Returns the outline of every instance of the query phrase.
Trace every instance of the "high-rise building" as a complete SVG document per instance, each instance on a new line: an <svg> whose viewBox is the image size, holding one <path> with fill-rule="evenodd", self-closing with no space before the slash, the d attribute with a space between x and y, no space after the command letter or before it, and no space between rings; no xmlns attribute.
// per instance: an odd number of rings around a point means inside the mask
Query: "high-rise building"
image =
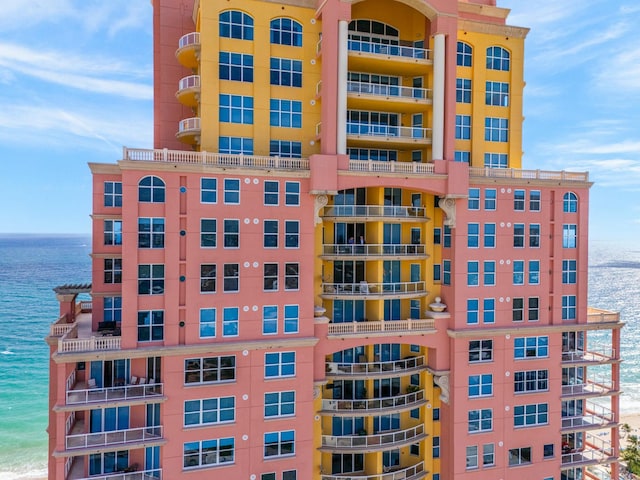
<svg viewBox="0 0 640 480"><path fill-rule="evenodd" d="M122 159L113 164L89 164L93 175L92 284L59 286L60 317L50 328L50 480L220 478L239 480L582 480L611 470L617 479L620 341L619 315L587 307L588 174L536 170L535 152L522 170L523 58L527 29L506 24L509 11L489 0L174 0L154 0L155 149L124 148Z"/></svg>

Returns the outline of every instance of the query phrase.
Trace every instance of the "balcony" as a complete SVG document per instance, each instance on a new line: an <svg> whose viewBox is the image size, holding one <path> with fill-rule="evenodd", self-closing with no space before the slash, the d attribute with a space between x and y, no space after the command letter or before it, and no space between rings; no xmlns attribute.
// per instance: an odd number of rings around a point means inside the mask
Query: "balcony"
<svg viewBox="0 0 640 480"><path fill-rule="evenodd" d="M356 336L379 336L383 337L393 335L397 335L432 334L436 332L434 319L420 319L416 320L410 319L405 320L389 321L372 321L341 323L331 323L328 325L327 336L336 338Z"/></svg>
<svg viewBox="0 0 640 480"><path fill-rule="evenodd" d="M383 109L386 111L395 111L404 113L409 112L421 112L425 110L426 106L432 103L432 91L422 88L409 87L397 85L388 85L351 81L347 82L348 107L354 109L371 111L375 111Z"/></svg>
<svg viewBox="0 0 640 480"><path fill-rule="evenodd" d="M82 388L67 390L66 395L66 405L70 406L85 405L90 405L104 403L133 403L137 402L146 403L151 403L158 402L164 399L163 388L163 383L155 383L146 385L127 385L104 388L94 388L90 389Z"/></svg>
<svg viewBox="0 0 640 480"><path fill-rule="evenodd" d="M151 470L129 472L123 472L87 477L78 477L73 475L73 473L66 478L69 480L162 480L162 469L157 469Z"/></svg>
<svg viewBox="0 0 640 480"><path fill-rule="evenodd" d="M121 349L121 337L92 331L92 322L91 313L82 313L76 317L76 321L66 331L62 336L58 337L58 345L57 354L117 350Z"/></svg>
<svg viewBox="0 0 640 480"><path fill-rule="evenodd" d="M592 430L615 427L618 423L615 417L614 412L607 408L587 401L585 411L583 415L562 418L562 433L566 433L574 431L581 431Z"/></svg>
<svg viewBox="0 0 640 480"><path fill-rule="evenodd" d="M391 148L399 148L422 147L431 144L431 129L419 127L409 127L370 123L347 122L347 139L349 146L353 146Z"/></svg>
<svg viewBox="0 0 640 480"><path fill-rule="evenodd" d="M614 450L611 443L588 433L585 438L585 448L574 450L570 450L562 454L561 460L562 462L562 468L579 467L599 464L599 465L612 463L618 460L614 454Z"/></svg>
<svg viewBox="0 0 640 480"><path fill-rule="evenodd" d="M589 181L588 172L545 171L541 170L532 170L510 169L497 168L477 167L469 167L469 173L470 177L515 179L526 180L538 180L556 182L577 183L584 183ZM619 315L610 312L606 312L610 315Z"/></svg>
<svg viewBox="0 0 640 480"><path fill-rule="evenodd" d="M363 222L372 221L413 222L426 222L429 220L426 216L426 209L422 207L396 206L388 205L332 205L324 207L323 219L328 219L338 222L357 220Z"/></svg>
<svg viewBox="0 0 640 480"><path fill-rule="evenodd" d="M201 84L200 84L200 75L191 75L180 79L178 89L176 93L176 97L183 105L195 108L199 103Z"/></svg>
<svg viewBox="0 0 640 480"><path fill-rule="evenodd" d="M323 253L322 258L328 260L338 260L346 258L359 257L378 259L424 259L429 257L426 253L425 245L421 244L325 244L323 247Z"/></svg>
<svg viewBox="0 0 640 480"><path fill-rule="evenodd" d="M381 173L400 174L404 175L408 174L419 175L435 175L435 169L434 164L430 163L410 162L385 161L365 160L351 160L349 162L349 171L374 173L377 174Z"/></svg>
<svg viewBox="0 0 640 480"><path fill-rule="evenodd" d="M589 307L587 313L587 323L620 323L620 317L618 312L613 312L605 310ZM588 172L582 174L588 176ZM565 172L561 172L564 174Z"/></svg>
<svg viewBox="0 0 640 480"><path fill-rule="evenodd" d="M602 376L598 377L590 378L583 383L568 385L562 385L562 397L577 397L581 398L610 396L618 392L614 383L609 376Z"/></svg>
<svg viewBox="0 0 640 480"><path fill-rule="evenodd" d="M424 356L418 356L392 361L385 361L354 363L348 363L328 362L326 376L331 378L376 377L395 376L413 373L421 371L426 368Z"/></svg>
<svg viewBox="0 0 640 480"><path fill-rule="evenodd" d="M198 117L193 117L191 118L184 119L179 122L178 131L176 134L176 138L185 143L193 145L199 143L200 139L201 129L201 119Z"/></svg>
<svg viewBox="0 0 640 480"><path fill-rule="evenodd" d="M328 475L321 475L321 480L419 480L425 478L429 472L424 470L424 462L419 463L419 464L409 467L390 470L384 473L368 475L360 473L347 473Z"/></svg>
<svg viewBox="0 0 640 480"><path fill-rule="evenodd" d="M588 351L581 350L563 351L562 356L562 360L563 364L581 364L585 365L594 364L607 364L619 360L616 350L609 345L600 345L598 346L589 346Z"/></svg>
<svg viewBox="0 0 640 480"><path fill-rule="evenodd" d="M378 415L386 413L391 413L409 410L419 407L426 404L423 390L403 395L399 395L392 397L368 399L345 400L337 399L322 399L322 414L327 415L345 415L349 416Z"/></svg>
<svg viewBox="0 0 640 480"><path fill-rule="evenodd" d="M192 32L182 36L179 40L179 44L175 54L181 65L190 69L195 69L199 66L200 44L200 32Z"/></svg>
<svg viewBox="0 0 640 480"><path fill-rule="evenodd" d="M377 39L372 36L364 37L349 35L348 46L348 56L349 70L377 73L384 73L393 72L399 75L411 75L424 74L426 66L433 64L430 50L413 46L408 42L402 42L398 44L380 43L388 39Z"/></svg>
<svg viewBox="0 0 640 480"><path fill-rule="evenodd" d="M320 451L335 453L360 453L385 450L391 448L397 448L420 441L426 437L423 424L408 429L372 435L344 436L335 436L323 435Z"/></svg>
<svg viewBox="0 0 640 480"><path fill-rule="evenodd" d="M424 281L413 282L371 283L364 281L357 283L323 283L321 298L326 299L343 299L366 300L394 299L409 298L419 298L427 295L426 284Z"/></svg>
<svg viewBox="0 0 640 480"><path fill-rule="evenodd" d="M69 455L85 454L94 451L107 449L112 450L147 447L164 443L162 432L162 426L156 426L152 427L144 427L93 433L82 433L70 434L66 436L66 453ZM77 422L75 430L84 428L84 422ZM82 453L74 453L77 451L82 451Z"/></svg>

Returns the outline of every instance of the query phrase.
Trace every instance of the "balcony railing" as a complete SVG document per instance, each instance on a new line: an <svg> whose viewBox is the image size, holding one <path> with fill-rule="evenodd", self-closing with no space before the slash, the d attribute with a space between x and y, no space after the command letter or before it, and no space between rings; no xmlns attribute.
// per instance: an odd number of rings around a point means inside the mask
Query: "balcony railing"
<svg viewBox="0 0 640 480"><path fill-rule="evenodd" d="M601 464L610 463L616 460L612 444L602 438L587 433L585 437L584 448L563 452L562 457L562 467L576 466L582 464Z"/></svg>
<svg viewBox="0 0 640 480"><path fill-rule="evenodd" d="M619 313L595 308L589 306L587 314L587 323L615 323L619 322Z"/></svg>
<svg viewBox="0 0 640 480"><path fill-rule="evenodd" d="M367 412L375 412L386 409L410 409L420 405L424 402L424 390L419 391L407 394L392 397L368 399L344 400L338 399L322 399L322 408L324 411L337 412L351 412L355 415Z"/></svg>
<svg viewBox="0 0 640 480"><path fill-rule="evenodd" d="M191 75L183 78L179 81L178 92L188 89L194 88L199 89L201 85L200 82L200 75Z"/></svg>
<svg viewBox="0 0 640 480"><path fill-rule="evenodd" d="M125 445L130 443L149 442L160 440L162 439L162 426L156 426L152 427L143 427L103 432L67 435L66 440L66 450L100 447L104 447L112 445Z"/></svg>
<svg viewBox="0 0 640 480"><path fill-rule="evenodd" d="M365 136L370 137L393 138L412 140L426 140L430 139L431 129L419 127L407 127L381 124L365 123L347 122L347 136Z"/></svg>
<svg viewBox="0 0 640 480"><path fill-rule="evenodd" d="M50 325L50 330L49 335L53 337L60 337L64 335L68 332L73 329L75 323L67 323L67 315L65 314L59 317L55 322Z"/></svg>
<svg viewBox="0 0 640 480"><path fill-rule="evenodd" d="M423 478L429 473L424 470L424 463L423 462L410 467L397 469L383 473L378 474L368 475L357 473L350 474L346 473L327 475L321 475L321 480L415 480Z"/></svg>
<svg viewBox="0 0 640 480"><path fill-rule="evenodd" d="M347 82L347 92L353 94L360 94L376 96L388 98L397 98L419 100L427 100L431 99L432 91L424 88L409 87L396 85L387 85L353 81Z"/></svg>
<svg viewBox="0 0 640 480"><path fill-rule="evenodd" d="M179 40L179 48L183 48L189 46L194 46L200 44L200 32L192 32L182 36Z"/></svg>
<svg viewBox="0 0 640 480"><path fill-rule="evenodd" d="M565 396L594 395L610 395L615 389L615 384L609 376L603 376L605 375L589 378L583 383L568 385L562 385L562 395Z"/></svg>
<svg viewBox="0 0 640 480"><path fill-rule="evenodd" d="M410 46L398 45L374 42L365 40L357 39L350 35L348 42L348 50L354 52L370 53L379 55L383 55L393 57L399 57L424 60L430 60L431 53L430 50Z"/></svg>
<svg viewBox="0 0 640 480"><path fill-rule="evenodd" d="M606 407L587 401L586 406L585 413L582 415L570 417L562 417L562 430L569 430L592 429L604 428L616 423L614 412Z"/></svg>
<svg viewBox="0 0 640 480"><path fill-rule="evenodd" d="M152 401L152 397L163 397L163 383L158 383L150 385L130 385L114 387L72 390L66 391L66 404L70 405L107 402L147 399Z"/></svg>
<svg viewBox="0 0 640 480"><path fill-rule="evenodd" d="M373 435L343 436L334 436L322 435L322 446L329 450L341 450L346 449L351 451L366 450L388 447L389 446L417 442L421 437L425 436L424 425L420 425L405 430L382 433Z"/></svg>
<svg viewBox="0 0 640 480"><path fill-rule="evenodd" d="M435 319L421 319L417 320L407 319L409 320L387 321L373 321L340 323L330 323L328 326L328 335L339 336L358 335L367 334L371 335L376 334L387 335L389 334L426 332L435 333Z"/></svg>
<svg viewBox="0 0 640 480"><path fill-rule="evenodd" d="M426 364L423 356L418 356L399 360L391 361L384 361L361 363L349 363L327 362L327 376L353 375L376 374L387 372L394 372L418 369Z"/></svg>
<svg viewBox="0 0 640 480"><path fill-rule="evenodd" d="M363 172L386 173L411 174L425 174L430 175L434 174L434 164L430 163L410 162L385 161L365 160L349 160L349 170L352 171Z"/></svg>
<svg viewBox="0 0 640 480"><path fill-rule="evenodd" d="M419 281L417 282L370 283L366 282L354 283L322 283L322 293L328 295L346 296L353 295L361 296L366 295L382 296L404 294L408 295L415 294L427 294L425 281Z"/></svg>
<svg viewBox="0 0 640 480"><path fill-rule="evenodd" d="M583 362L594 363L602 363L611 361L617 359L617 355L616 350L609 345L597 345L599 346L589 345L587 352L582 350L563 351L562 356L562 361L568 363L579 363Z"/></svg>
<svg viewBox="0 0 640 480"><path fill-rule="evenodd" d="M201 121L200 117L192 117L190 118L184 119L179 122L178 135L181 135L198 132L201 130Z"/></svg>
<svg viewBox="0 0 640 480"><path fill-rule="evenodd" d="M154 470L149 470L133 472L123 472L104 475L94 476L89 477L78 480L162 480L162 469L156 469Z"/></svg>
<svg viewBox="0 0 640 480"><path fill-rule="evenodd" d="M323 255L354 256L405 256L426 255L425 245L421 244L325 244L323 247Z"/></svg>
<svg viewBox="0 0 640 480"><path fill-rule="evenodd" d="M426 219L426 209L422 207L396 206L386 205L333 205L324 207L324 213L323 217L364 217L389 218Z"/></svg>
<svg viewBox="0 0 640 480"><path fill-rule="evenodd" d="M537 180L546 180L572 182L588 182L588 172L545 171L541 170L532 170L510 169L497 168L477 167L469 167L469 173L470 177L480 177L503 178L514 179Z"/></svg>

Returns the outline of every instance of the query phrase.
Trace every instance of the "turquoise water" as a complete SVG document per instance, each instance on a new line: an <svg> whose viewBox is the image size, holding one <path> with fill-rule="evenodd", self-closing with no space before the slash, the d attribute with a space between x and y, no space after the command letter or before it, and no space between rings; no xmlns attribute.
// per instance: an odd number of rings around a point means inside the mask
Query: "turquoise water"
<svg viewBox="0 0 640 480"><path fill-rule="evenodd" d="M47 335L50 323L58 317L58 304L51 288L67 283L84 283L90 281L90 240L88 236L36 236L0 235L0 480L22 480L46 476L47 440L45 431L48 420L48 348L43 339ZM640 251L632 251L592 244L590 258L590 305L620 312L627 325L623 331L622 355L625 360L622 370L622 409L627 412L640 412L640 349L636 348L640 341Z"/></svg>

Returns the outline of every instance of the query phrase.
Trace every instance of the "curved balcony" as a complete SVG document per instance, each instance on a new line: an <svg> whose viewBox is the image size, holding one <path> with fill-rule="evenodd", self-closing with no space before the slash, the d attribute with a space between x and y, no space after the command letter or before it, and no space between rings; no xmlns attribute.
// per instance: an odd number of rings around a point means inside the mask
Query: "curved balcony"
<svg viewBox="0 0 640 480"><path fill-rule="evenodd" d="M328 324L327 335L333 337L368 336L381 336L398 335L429 334L436 333L435 323L435 319L409 319L396 321L390 320L337 323L332 323Z"/></svg>
<svg viewBox="0 0 640 480"><path fill-rule="evenodd" d="M408 112L420 112L424 111L426 106L432 103L432 91L428 89L395 85L387 85L353 81L347 82L348 107L354 109L361 110L374 111L383 109L387 111Z"/></svg>
<svg viewBox="0 0 640 480"><path fill-rule="evenodd" d="M334 399L322 399L322 413L326 415L365 416L379 415L385 413L394 413L413 409L426 404L423 389L419 391L407 394L391 397L367 399L346 400Z"/></svg>
<svg viewBox="0 0 640 480"><path fill-rule="evenodd" d="M180 64L188 68L193 69L197 68L199 63L200 47L200 32L192 32L182 36L179 40L179 44L175 54Z"/></svg>
<svg viewBox="0 0 640 480"><path fill-rule="evenodd" d="M350 221L355 219L362 222L383 220L394 222L424 222L428 221L425 207L420 207L381 205L333 205L324 207L323 219L327 219L335 221Z"/></svg>
<svg viewBox="0 0 640 480"><path fill-rule="evenodd" d="M178 89L176 93L176 97L182 104L193 108L197 106L199 102L201 86L200 75L191 75L180 79Z"/></svg>
<svg viewBox="0 0 640 480"><path fill-rule="evenodd" d="M373 283L362 281L358 283L323 283L321 298L326 299L345 299L368 300L390 299L413 298L419 298L427 295L426 285L425 281L411 282Z"/></svg>
<svg viewBox="0 0 640 480"><path fill-rule="evenodd" d="M393 44L377 42L372 34L367 36L370 38L363 38L359 36L349 35L348 46L349 70L356 71L363 71L379 73L387 73L391 71L397 74L408 75L424 74L425 67L432 64L431 50L412 46L408 44ZM387 39L380 39L386 42Z"/></svg>
<svg viewBox="0 0 640 480"><path fill-rule="evenodd" d="M322 258L328 260L338 260L346 258L359 257L368 257L375 260L380 259L423 259L428 258L424 244L325 244L323 247L323 253Z"/></svg>
<svg viewBox="0 0 640 480"><path fill-rule="evenodd" d="M198 116L182 120L179 123L178 131L175 136L181 141L185 143L193 145L199 143L201 131L201 120Z"/></svg>
<svg viewBox="0 0 640 480"><path fill-rule="evenodd" d="M361 453L385 450L391 448L397 448L420 441L427 436L424 430L424 425L420 425L405 430L388 432L372 435L344 436L336 436L322 435L322 442L321 451L336 453Z"/></svg>
<svg viewBox="0 0 640 480"><path fill-rule="evenodd" d="M419 480L425 478L429 472L424 470L424 463L423 462L410 467L393 469L379 474L366 475L357 473L347 473L327 475L321 475L321 480Z"/></svg>
<svg viewBox="0 0 640 480"><path fill-rule="evenodd" d="M380 147L385 148L393 147L398 148L404 148L414 146L418 146L422 147L431 144L431 129L420 127L409 127L370 123L365 123L347 122L347 139L350 146Z"/></svg>
<svg viewBox="0 0 640 480"><path fill-rule="evenodd" d="M340 378L344 377L348 378L361 377L378 377L393 376L409 374L424 370L426 368L424 356L418 356L392 361L384 361L360 363L349 363L327 362L327 367L326 376L332 378Z"/></svg>

